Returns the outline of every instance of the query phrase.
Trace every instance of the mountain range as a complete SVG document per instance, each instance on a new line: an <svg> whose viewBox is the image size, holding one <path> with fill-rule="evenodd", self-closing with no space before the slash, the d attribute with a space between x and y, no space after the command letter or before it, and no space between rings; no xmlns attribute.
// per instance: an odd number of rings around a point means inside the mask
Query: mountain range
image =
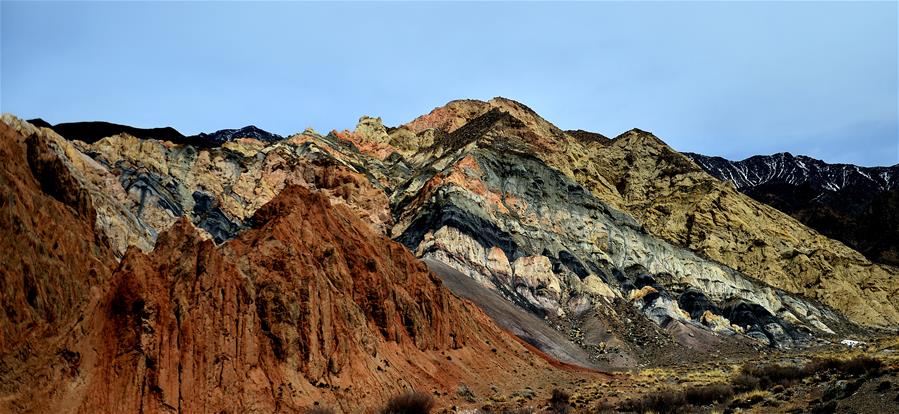
<svg viewBox="0 0 899 414"><path fill-rule="evenodd" d="M791 355L834 345L846 338L894 337L899 327L895 181L897 167L862 168L781 154L735 162L676 151L650 132L634 129L611 139L595 132L561 130L518 101L456 100L397 127L385 127L379 118L363 116L354 129L320 134L310 129L284 138L252 126L187 137L170 128L140 129L105 123L46 124L3 115L3 189L4 319L0 320L0 405L10 412L93 412L117 404L125 411L300 412L320 403L348 412L377 404L404 390L423 390L444 407L473 405L475 395L489 395L494 404L528 403L525 391L613 380L621 370L741 361L777 352Z"/></svg>
<svg viewBox="0 0 899 414"><path fill-rule="evenodd" d="M755 156L736 162L715 157L684 153L711 175L734 184L737 189L755 199L779 209L828 237L841 241L876 262L899 266L899 216L899 164L888 167L862 167L845 164L829 164L812 158L784 153L767 156Z"/></svg>

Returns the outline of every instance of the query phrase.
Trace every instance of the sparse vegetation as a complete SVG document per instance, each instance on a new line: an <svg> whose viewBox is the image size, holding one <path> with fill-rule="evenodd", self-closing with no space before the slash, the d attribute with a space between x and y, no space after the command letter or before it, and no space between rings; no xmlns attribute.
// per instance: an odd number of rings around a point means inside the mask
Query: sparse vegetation
<svg viewBox="0 0 899 414"><path fill-rule="evenodd" d="M856 376L870 374L875 375L879 373L884 369L884 365L882 361L876 358L865 356L858 356L848 359L823 358L815 359L804 367L810 376L820 372L833 371L847 375Z"/></svg>
<svg viewBox="0 0 899 414"><path fill-rule="evenodd" d="M379 414L428 414L433 408L435 404L434 398L427 394L419 392L408 392L391 398L383 408L379 412Z"/></svg>
<svg viewBox="0 0 899 414"><path fill-rule="evenodd" d="M833 402L852 394L862 384L870 378L876 378L874 392L893 398L890 391L897 387L887 379L878 379L878 375L895 371L895 363L864 355L842 358L835 355L813 357L805 363L786 364L780 363L723 366L719 365L693 366L684 371L673 368L649 368L626 377L588 383L569 392L562 388L553 389L544 404L530 405L524 391L513 393L511 398L499 400L492 397L479 409L478 413L602 413L623 412L663 414L668 413L690 413L695 412L718 413L760 408L774 412L802 409L814 412L830 413L837 406ZM824 389L824 395L817 399L807 400L809 388ZM615 389L621 384L628 384L639 390L637 395ZM467 394L460 385L458 394L462 396Z"/></svg>
<svg viewBox="0 0 899 414"><path fill-rule="evenodd" d="M738 373L732 380L732 384L734 389L738 391L748 391L758 389L760 385L760 379L754 376L750 375L746 373Z"/></svg>
<svg viewBox="0 0 899 414"><path fill-rule="evenodd" d="M684 393L671 389L666 389L656 392L647 394L640 398L628 400L624 401L619 407L619 410L641 413L653 412L659 414L676 413L682 411L687 402Z"/></svg>
<svg viewBox="0 0 899 414"><path fill-rule="evenodd" d="M687 403L696 406L703 406L715 403L720 403L727 402L734 394L733 388L724 384L715 384L704 386L687 388L684 392L684 395Z"/></svg>
<svg viewBox="0 0 899 414"><path fill-rule="evenodd" d="M723 384L714 384L705 386L691 387L679 390L673 389L666 389L647 394L640 398L625 401L619 408L619 410L643 413L651 412L660 414L681 412L686 410L686 406L704 406L716 403L727 403L733 395L733 390L730 386Z"/></svg>
<svg viewBox="0 0 899 414"><path fill-rule="evenodd" d="M551 397L549 401L549 409L551 413L558 414L567 414L571 412L570 395L564 391L557 389L553 389Z"/></svg>
<svg viewBox="0 0 899 414"><path fill-rule="evenodd" d="M470 389L466 384L460 384L457 390L457 395L464 399L465 401L470 402L475 402L476 400L475 394Z"/></svg>
<svg viewBox="0 0 899 414"><path fill-rule="evenodd" d="M740 373L731 380L735 389L739 391L747 391L757 389L767 389L777 385L784 387L789 387L802 380L809 377L826 373L833 373L847 376L876 375L884 369L884 363L879 359L866 356L858 356L848 359L826 358L816 358L803 366L795 365L784 365L776 364L760 366L745 365Z"/></svg>
<svg viewBox="0 0 899 414"><path fill-rule="evenodd" d="M771 397L771 393L769 391L757 390L754 390L746 392L734 396L730 404L731 407L742 408L747 408L759 403Z"/></svg>
<svg viewBox="0 0 899 414"><path fill-rule="evenodd" d="M778 384L786 387L791 386L805 377L809 376L809 371L800 366L792 365L787 365L774 364L770 365L756 366L747 365L742 368L743 374L748 377L754 378L758 380L758 388L762 389L766 389ZM748 382L752 380L742 379Z"/></svg>

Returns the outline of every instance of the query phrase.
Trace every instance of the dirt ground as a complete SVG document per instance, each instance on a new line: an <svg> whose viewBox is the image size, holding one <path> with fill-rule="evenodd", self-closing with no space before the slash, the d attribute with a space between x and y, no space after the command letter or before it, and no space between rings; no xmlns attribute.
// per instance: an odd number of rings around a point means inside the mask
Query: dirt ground
<svg viewBox="0 0 899 414"><path fill-rule="evenodd" d="M706 413L839 413L874 414L899 413L899 337L886 337L873 340L866 349L851 349L836 343L802 350L767 350L755 354L731 355L716 361L674 364L665 366L607 373L585 372L569 376L550 374L539 384L522 385L521 390L510 393L496 392L490 395L475 395L461 386L456 396L446 396L452 405L438 408L439 413L592 413L613 412ZM847 372L837 369L816 371L802 378L779 384L760 385L750 389L741 388L738 377L748 368L776 365L788 367L802 367L818 359L850 360L858 357L873 358L883 364L874 372ZM662 394L679 395L690 389L713 387L724 388L729 392L718 401L696 404L671 402L661 398L661 406L653 409L633 403L637 401L651 401Z"/></svg>

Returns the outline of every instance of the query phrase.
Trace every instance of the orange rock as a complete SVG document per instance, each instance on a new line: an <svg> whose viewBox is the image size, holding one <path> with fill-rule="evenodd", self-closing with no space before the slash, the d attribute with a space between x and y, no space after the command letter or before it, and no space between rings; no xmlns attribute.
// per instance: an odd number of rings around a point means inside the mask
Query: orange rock
<svg viewBox="0 0 899 414"><path fill-rule="evenodd" d="M478 308L453 296L427 267L399 244L375 233L344 204L332 205L324 192L314 192L298 186L289 186L252 216L254 227L218 247L204 238L185 217L159 236L155 249L149 255L131 247L113 276L93 290L91 303L70 309L84 314L59 336L44 338L46 346L0 375L0 410L19 412L103 412L112 407L121 412L218 412L277 411L298 412L317 402L347 410L373 405L404 389L433 390L452 396L461 382L481 394L494 382L510 388L527 381L536 381L559 371L496 326ZM78 272L68 275L75 280L87 278ZM518 373L512 381L506 377L513 370ZM29 257L42 257L42 252L31 252ZM89 225L73 220L89 231Z"/></svg>
<svg viewBox="0 0 899 414"><path fill-rule="evenodd" d="M91 288L107 281L115 262L107 240L94 232L95 211L89 195L75 181L41 135L33 134L26 138L5 123L0 122L0 207L0 301L3 307L0 319L0 357L19 354L21 349L33 349L36 345L31 343L58 332L60 328L77 316L78 306L86 300Z"/></svg>

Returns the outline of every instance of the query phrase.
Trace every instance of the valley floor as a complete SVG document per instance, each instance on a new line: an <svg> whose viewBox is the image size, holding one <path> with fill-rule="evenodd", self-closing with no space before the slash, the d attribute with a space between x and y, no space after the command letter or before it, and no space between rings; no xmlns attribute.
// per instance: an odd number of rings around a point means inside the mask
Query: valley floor
<svg viewBox="0 0 899 414"><path fill-rule="evenodd" d="M899 337L879 338L865 350L833 345L794 351L774 350L753 355L731 356L700 364L684 363L659 367L616 372L605 375L591 374L565 379L547 377L545 382L528 386L510 394L474 395L461 387L456 396L446 396L452 405L440 408L437 412L522 413L583 413L626 412L687 413L894 413L899 412Z"/></svg>

